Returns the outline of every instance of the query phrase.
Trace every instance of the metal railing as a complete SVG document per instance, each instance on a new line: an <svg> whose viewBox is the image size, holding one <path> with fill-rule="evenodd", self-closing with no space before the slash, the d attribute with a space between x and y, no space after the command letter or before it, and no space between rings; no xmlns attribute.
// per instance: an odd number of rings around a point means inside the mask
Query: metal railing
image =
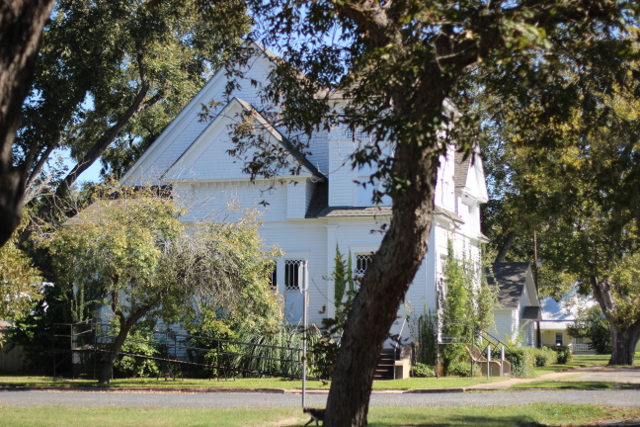
<svg viewBox="0 0 640 427"><path fill-rule="evenodd" d="M590 346L589 344L585 343L571 343L567 345L570 348L572 353L580 352L584 352L586 353L591 352L595 352Z"/></svg>
<svg viewBox="0 0 640 427"><path fill-rule="evenodd" d="M160 350L160 354L151 356L124 351L119 352L120 356L127 356L140 359L154 360L162 364L162 371L176 371L184 366L201 367L212 375L227 377L232 374L239 373L248 376L271 376L300 378L302 374L302 348L279 346L253 342L245 342L191 335L167 328L146 331L146 339L128 337L126 342L150 345ZM112 345L118 333L118 327L112 324L94 321L77 323L54 323L54 376L61 363L71 358L72 364L86 363L87 355L91 355L93 363L93 376L95 377L98 359L111 352ZM61 361L56 354L65 354Z"/></svg>

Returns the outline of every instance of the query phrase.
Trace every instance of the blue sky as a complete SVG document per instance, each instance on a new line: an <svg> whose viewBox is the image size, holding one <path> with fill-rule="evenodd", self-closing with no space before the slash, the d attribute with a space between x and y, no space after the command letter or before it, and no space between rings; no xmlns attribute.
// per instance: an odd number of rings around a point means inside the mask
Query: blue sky
<svg viewBox="0 0 640 427"><path fill-rule="evenodd" d="M87 182L98 182L100 179L100 175L101 163L99 158L93 165L80 175L77 181L77 184L81 184ZM69 154L69 150L65 149L60 151L63 157L65 166L67 166L69 172L75 165L75 162L70 158Z"/></svg>

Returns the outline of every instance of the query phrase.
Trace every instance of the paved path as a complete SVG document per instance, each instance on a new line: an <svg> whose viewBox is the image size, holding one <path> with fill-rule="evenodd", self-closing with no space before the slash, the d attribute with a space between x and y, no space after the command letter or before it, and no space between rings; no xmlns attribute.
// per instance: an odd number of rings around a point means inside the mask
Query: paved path
<svg viewBox="0 0 640 427"><path fill-rule="evenodd" d="M567 381L606 381L629 384L640 384L640 367L590 367L588 368L582 368L574 372L579 374L580 376L568 378Z"/></svg>
<svg viewBox="0 0 640 427"><path fill-rule="evenodd" d="M0 406L53 406L57 405L89 407L94 406L129 407L224 408L295 407L301 405L301 396L296 394L254 393L143 393L92 392L13 391L0 392ZM526 391L507 393L445 393L423 394L374 393L371 398L371 406L440 406L444 407L500 405L516 405L540 402L559 403L577 403L607 405L623 407L640 407L640 390L579 390L577 391ZM327 394L308 394L306 402L308 406L325 406Z"/></svg>
<svg viewBox="0 0 640 427"><path fill-rule="evenodd" d="M505 390L514 385L539 381L548 380L579 381L603 381L624 384L640 384L640 367L626 368L622 367L612 368L601 366L595 366L560 372L551 373L542 375L536 378L528 378L526 379L514 378L504 381L493 383L478 384L465 389L468 390Z"/></svg>

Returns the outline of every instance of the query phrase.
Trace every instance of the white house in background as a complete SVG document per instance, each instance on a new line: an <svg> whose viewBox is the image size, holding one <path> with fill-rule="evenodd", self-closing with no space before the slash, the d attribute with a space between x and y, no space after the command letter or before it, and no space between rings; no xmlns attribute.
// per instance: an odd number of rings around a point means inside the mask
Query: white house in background
<svg viewBox="0 0 640 427"><path fill-rule="evenodd" d="M536 321L540 319L540 305L531 268L529 262L510 262L508 263L494 263L487 272L487 279L490 286L498 286L498 306L494 309L495 323L495 328L492 332L500 341L520 342L524 345L535 346L535 329Z"/></svg>
<svg viewBox="0 0 640 427"><path fill-rule="evenodd" d="M561 345L570 346L572 353L587 353L594 354L596 350L590 350L589 345L590 339L586 338L574 338L568 335L567 330L567 326L574 323L580 311L590 308L598 304L591 296L587 297L578 295L576 290L574 289L562 298L559 302L550 297L541 299L542 317L540 324L542 340L543 345L548 346ZM636 346L636 352L640 351L640 341Z"/></svg>
<svg viewBox="0 0 640 427"><path fill-rule="evenodd" d="M310 141L310 155L302 161L302 169L299 175L282 175L285 181L258 179L253 183L242 170L242 162L228 155L226 151L233 147L229 133L240 113L250 111L258 129L276 148L288 148L288 135L259 113L263 106L259 86L249 82L265 82L273 65L274 54L252 43L253 55L244 68L244 78L228 103L217 107L212 120L205 122L198 120L202 105L214 100L221 101L227 82L225 70L219 70L122 178L123 184L135 186L154 185L171 185L175 199L189 208L185 221L200 221L218 219L232 200L246 207L257 207L264 212L260 234L269 245L277 244L284 253L278 260L275 275L278 292L282 294L286 316L295 324L301 319L303 303L299 286L308 284L310 321L319 323L322 318L334 315L334 284L332 278L337 246L343 254L351 253L355 274L362 274L381 241L383 225L390 220L390 206L373 206L371 200L372 189L355 184L372 173L371 169L351 169L348 159L355 148L368 142L367 135L353 134L341 127L316 133ZM479 206L489 200L480 156L464 159L452 149L441 157L435 198L436 211L427 254L405 299L415 314L436 309L437 283L441 282L448 241L452 239L457 257L479 258L479 244L486 240L480 229ZM404 306L391 332L408 336ZM340 108L342 100L336 99L336 108ZM290 161L297 161L293 152Z"/></svg>
<svg viewBox="0 0 640 427"><path fill-rule="evenodd" d="M572 352L589 353L594 353L588 346L589 339L585 338L574 338L568 335L567 330L567 326L574 323L580 311L594 306L598 303L591 297L586 297L578 295L576 290L574 289L559 301L555 301L552 297L543 298L541 302L542 314L542 320L540 323L542 342L545 346L563 345L571 347Z"/></svg>

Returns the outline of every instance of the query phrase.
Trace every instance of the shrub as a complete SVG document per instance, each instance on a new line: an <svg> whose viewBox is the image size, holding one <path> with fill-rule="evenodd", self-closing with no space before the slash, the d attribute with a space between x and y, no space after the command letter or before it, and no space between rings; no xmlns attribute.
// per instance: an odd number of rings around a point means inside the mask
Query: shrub
<svg viewBox="0 0 640 427"><path fill-rule="evenodd" d="M514 346L505 351L505 357L511 364L511 370L513 376L520 377L528 377L532 376L535 360L532 349L527 347Z"/></svg>
<svg viewBox="0 0 640 427"><path fill-rule="evenodd" d="M159 372L159 368L157 362L151 359L135 358L128 356L124 356L117 360L114 366L117 376L130 377L135 377L156 376ZM157 344L152 332L138 330L130 332L121 349L121 353L127 353L151 357L158 356L160 353L155 346Z"/></svg>
<svg viewBox="0 0 640 427"><path fill-rule="evenodd" d="M455 362L451 363L448 367L447 374L454 376L466 377L479 376L480 374L480 367L474 364L472 365L467 361L465 362ZM471 370L473 365L473 371Z"/></svg>
<svg viewBox="0 0 640 427"><path fill-rule="evenodd" d="M421 363L415 363L412 368L411 373L411 377L435 377L435 367L431 366Z"/></svg>
<svg viewBox="0 0 640 427"><path fill-rule="evenodd" d="M566 364L572 362L572 354L570 349L568 346L564 346L557 345L553 346L546 347L553 351L557 354L557 364Z"/></svg>
<svg viewBox="0 0 640 427"><path fill-rule="evenodd" d="M539 349L533 349L533 353L535 361L535 366L542 367L557 363L558 358L557 353L547 348L544 347Z"/></svg>

